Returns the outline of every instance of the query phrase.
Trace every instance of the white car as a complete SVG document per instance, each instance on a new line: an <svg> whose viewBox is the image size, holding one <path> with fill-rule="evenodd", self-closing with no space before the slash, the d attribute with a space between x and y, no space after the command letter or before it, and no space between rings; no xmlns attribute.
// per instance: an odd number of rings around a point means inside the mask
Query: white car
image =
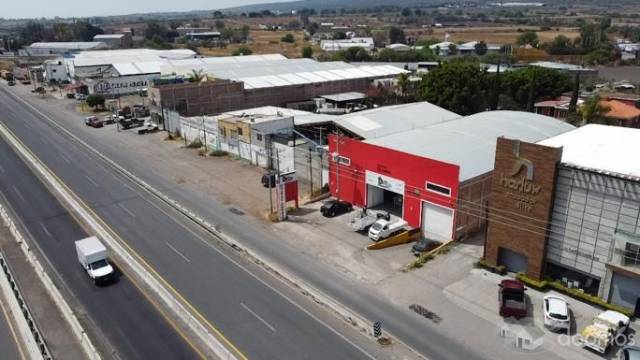
<svg viewBox="0 0 640 360"><path fill-rule="evenodd" d="M548 295L544 297L543 304L544 323L545 327L555 331L565 331L569 334L571 321L568 302L563 297L552 295Z"/></svg>

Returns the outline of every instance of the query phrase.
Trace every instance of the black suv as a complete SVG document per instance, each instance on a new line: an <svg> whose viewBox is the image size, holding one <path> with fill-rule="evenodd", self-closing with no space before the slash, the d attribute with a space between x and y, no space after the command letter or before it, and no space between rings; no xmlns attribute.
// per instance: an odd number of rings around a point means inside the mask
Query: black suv
<svg viewBox="0 0 640 360"><path fill-rule="evenodd" d="M345 213L349 212L353 210L353 208L351 204L345 201L341 201L333 199L324 202L320 209L323 216L328 217L333 217Z"/></svg>
<svg viewBox="0 0 640 360"><path fill-rule="evenodd" d="M438 246L442 244L441 243L437 241L428 239L426 238L422 238L416 242L412 247L412 252L415 256L419 256L421 253L429 251L434 249Z"/></svg>

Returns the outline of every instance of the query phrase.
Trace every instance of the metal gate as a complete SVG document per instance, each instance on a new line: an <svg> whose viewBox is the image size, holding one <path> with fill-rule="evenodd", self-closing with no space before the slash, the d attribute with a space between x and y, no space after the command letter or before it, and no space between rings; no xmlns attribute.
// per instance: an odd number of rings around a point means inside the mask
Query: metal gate
<svg viewBox="0 0 640 360"><path fill-rule="evenodd" d="M508 249L504 248L499 248L499 254L498 261L499 265L504 265L508 271L513 272L526 272L527 268L527 257Z"/></svg>

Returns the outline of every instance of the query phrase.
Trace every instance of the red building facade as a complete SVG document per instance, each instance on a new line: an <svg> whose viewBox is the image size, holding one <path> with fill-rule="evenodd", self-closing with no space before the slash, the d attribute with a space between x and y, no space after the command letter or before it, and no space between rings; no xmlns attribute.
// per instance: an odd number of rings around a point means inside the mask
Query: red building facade
<svg viewBox="0 0 640 360"><path fill-rule="evenodd" d="M458 196L459 176L459 166L414 155L344 137L330 136L329 141L330 160L329 165L329 183L331 195L360 207L372 207L374 201L372 193L384 189L386 193L392 193L393 197L402 196L401 205L402 209L401 214L411 227L426 229L424 222L427 208L441 208L444 219L445 227L449 226L446 217L451 217L450 233L453 234L456 200ZM442 220L438 226L442 227ZM442 235L445 237L453 235Z"/></svg>

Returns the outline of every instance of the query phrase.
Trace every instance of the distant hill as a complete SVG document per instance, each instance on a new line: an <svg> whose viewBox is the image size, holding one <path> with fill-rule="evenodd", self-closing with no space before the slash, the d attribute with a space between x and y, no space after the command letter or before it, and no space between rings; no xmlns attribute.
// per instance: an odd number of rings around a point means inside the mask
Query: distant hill
<svg viewBox="0 0 640 360"><path fill-rule="evenodd" d="M328 9L355 9L381 7L387 6L390 7L407 7L430 6L437 4L441 4L446 2L446 0L347 0L302 0L297 1L274 3L265 3L228 8L222 11L235 13L246 12L258 12L264 10L278 11L287 12L293 10L298 10L306 8L319 10Z"/></svg>

